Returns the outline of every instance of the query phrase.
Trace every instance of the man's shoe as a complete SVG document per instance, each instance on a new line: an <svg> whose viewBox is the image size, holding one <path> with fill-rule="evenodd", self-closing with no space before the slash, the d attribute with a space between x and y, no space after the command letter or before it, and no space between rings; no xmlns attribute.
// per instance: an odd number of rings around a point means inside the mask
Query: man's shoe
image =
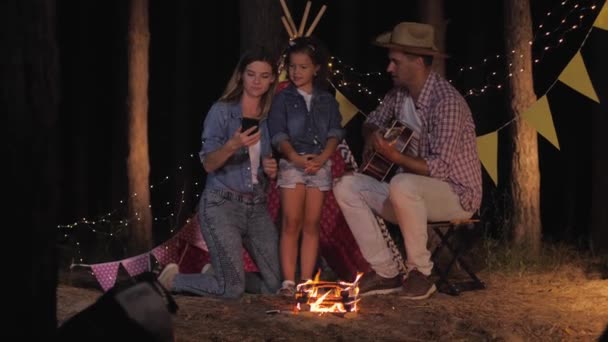
<svg viewBox="0 0 608 342"><path fill-rule="evenodd" d="M391 278L385 278L377 275L375 271L371 271L364 274L361 278L358 283L359 291L359 296L365 296L377 294L387 294L402 291L402 285L401 274Z"/></svg>
<svg viewBox="0 0 608 342"><path fill-rule="evenodd" d="M429 281L428 277L420 272L416 269L412 269L407 275L403 281L403 292L402 296L407 299L418 300L429 298L436 290L436 286L433 282Z"/></svg>
<svg viewBox="0 0 608 342"><path fill-rule="evenodd" d="M164 269L162 270L157 279L158 281L166 290L171 291L173 285L173 281L175 277L179 272L179 267L176 263L171 263L166 265Z"/></svg>

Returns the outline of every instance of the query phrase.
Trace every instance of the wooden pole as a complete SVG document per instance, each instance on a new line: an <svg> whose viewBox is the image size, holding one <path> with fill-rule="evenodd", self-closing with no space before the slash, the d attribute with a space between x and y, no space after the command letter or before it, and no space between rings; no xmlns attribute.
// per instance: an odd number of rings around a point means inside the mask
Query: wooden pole
<svg viewBox="0 0 608 342"><path fill-rule="evenodd" d="M320 10L307 32L305 36L308 37L310 36L316 27L319 21L323 15L327 7L326 5L323 5Z"/></svg>
<svg viewBox="0 0 608 342"><path fill-rule="evenodd" d="M280 2L290 27L292 32L295 34L297 33L297 28L293 20L290 12L284 0L280 0Z"/></svg>
<svg viewBox="0 0 608 342"><path fill-rule="evenodd" d="M310 9L311 5L311 1L308 1L306 5L304 13L302 19L298 32L298 36L302 36L304 32L304 30L308 16Z"/></svg>

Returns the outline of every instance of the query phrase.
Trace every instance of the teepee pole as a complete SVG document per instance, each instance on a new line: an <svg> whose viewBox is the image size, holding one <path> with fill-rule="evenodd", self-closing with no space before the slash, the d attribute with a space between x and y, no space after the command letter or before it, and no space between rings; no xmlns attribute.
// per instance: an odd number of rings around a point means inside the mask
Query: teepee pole
<svg viewBox="0 0 608 342"><path fill-rule="evenodd" d="M323 15L325 11L327 6L325 5L323 5L320 10L310 27L306 33L305 37L309 37L312 33L316 27L319 21ZM280 0L282 1L284 0Z"/></svg>
<svg viewBox="0 0 608 342"><path fill-rule="evenodd" d="M311 5L311 1L307 1L307 2L300 26L297 34L298 36L302 36L304 32L304 30L309 13Z"/></svg>
<svg viewBox="0 0 608 342"><path fill-rule="evenodd" d="M281 20L285 29L287 33L290 38L290 39L294 37L295 36L290 26L285 17L286 16L281 16Z"/></svg>
<svg viewBox="0 0 608 342"><path fill-rule="evenodd" d="M286 17L292 32L295 34L297 34L297 28L293 20L290 12L284 0L280 0L281 5Z"/></svg>

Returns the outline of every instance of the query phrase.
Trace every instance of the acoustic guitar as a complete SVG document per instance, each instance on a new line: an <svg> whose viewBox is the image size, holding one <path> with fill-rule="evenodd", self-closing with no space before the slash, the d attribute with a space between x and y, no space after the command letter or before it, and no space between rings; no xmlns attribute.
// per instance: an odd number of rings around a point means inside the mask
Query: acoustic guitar
<svg viewBox="0 0 608 342"><path fill-rule="evenodd" d="M368 159L362 163L362 167L358 171L372 177L382 182L388 182L393 175L397 168L392 161L388 160L378 152L374 151ZM383 138L387 140L401 153L403 153L413 138L413 131L403 122L395 120L390 127L384 133Z"/></svg>

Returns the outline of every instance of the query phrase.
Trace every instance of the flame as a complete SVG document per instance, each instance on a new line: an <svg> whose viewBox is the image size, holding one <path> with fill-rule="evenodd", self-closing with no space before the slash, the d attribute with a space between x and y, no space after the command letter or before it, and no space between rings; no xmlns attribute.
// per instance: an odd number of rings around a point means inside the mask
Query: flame
<svg viewBox="0 0 608 342"><path fill-rule="evenodd" d="M354 312L358 311L359 293L358 283L363 273L358 273L355 281L351 283L342 281L334 282L320 281L320 271L318 271L313 279L297 285L295 298L296 302L295 311L302 311L301 303L309 306L311 312L326 313L341 313Z"/></svg>

